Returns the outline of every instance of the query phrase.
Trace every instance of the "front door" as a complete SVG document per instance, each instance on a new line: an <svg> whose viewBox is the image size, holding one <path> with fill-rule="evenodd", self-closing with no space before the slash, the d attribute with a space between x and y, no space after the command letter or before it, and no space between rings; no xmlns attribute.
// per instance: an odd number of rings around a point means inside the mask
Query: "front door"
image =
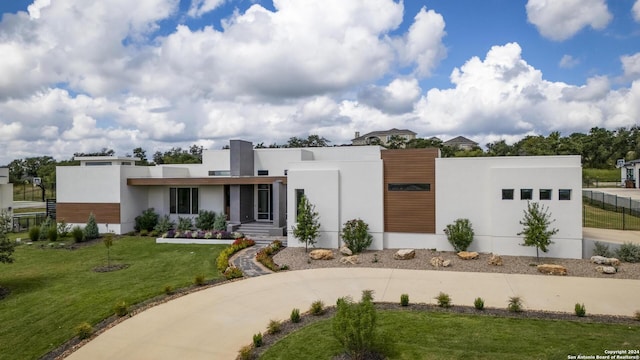
<svg viewBox="0 0 640 360"><path fill-rule="evenodd" d="M273 208L271 195L272 193L272 184L258 184L258 210L257 219L264 221L272 221L272 210Z"/></svg>

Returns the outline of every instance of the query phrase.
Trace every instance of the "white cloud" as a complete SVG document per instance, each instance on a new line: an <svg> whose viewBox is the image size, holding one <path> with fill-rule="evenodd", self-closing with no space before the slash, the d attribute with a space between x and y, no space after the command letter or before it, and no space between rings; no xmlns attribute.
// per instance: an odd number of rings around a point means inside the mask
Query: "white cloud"
<svg viewBox="0 0 640 360"><path fill-rule="evenodd" d="M636 0L632 8L632 12L634 19L638 22L640 22L640 0Z"/></svg>
<svg viewBox="0 0 640 360"><path fill-rule="evenodd" d="M578 87L567 87L562 90L562 96L564 100L573 101L589 101L601 99L606 96L610 89L610 84L608 78L605 76L599 76L597 77L589 78L586 85Z"/></svg>
<svg viewBox="0 0 640 360"><path fill-rule="evenodd" d="M42 9L47 7L51 4L51 0L35 0L32 4L28 6L28 12L31 19L36 19L40 18L40 14Z"/></svg>
<svg viewBox="0 0 640 360"><path fill-rule="evenodd" d="M635 79L640 78L640 52L633 55L626 55L621 57L622 66L623 68L625 78Z"/></svg>
<svg viewBox="0 0 640 360"><path fill-rule="evenodd" d="M226 0L192 0L191 5L188 11L188 15L192 17L200 17L205 14L214 10L223 4Z"/></svg>
<svg viewBox="0 0 640 360"><path fill-rule="evenodd" d="M396 114L411 112L416 101L421 96L421 89L416 78L410 78L408 79L395 79L385 87L381 87L372 85L364 89L358 96L358 100L363 103L387 113Z"/></svg>
<svg viewBox="0 0 640 360"><path fill-rule="evenodd" d="M400 55L401 61L405 64L416 63L416 72L418 76L429 76L437 64L445 57L447 53L446 49L442 43L442 39L446 34L444 30L445 24L443 17L439 14L432 10L427 11L424 6L415 17L414 21L402 42L400 50Z"/></svg>
<svg viewBox="0 0 640 360"><path fill-rule="evenodd" d="M545 37L553 40L560 41L565 40L572 37L582 29L589 26L597 30L604 29L613 17L609 12L605 0L565 0L561 1L543 0L528 0L526 7L528 21L536 26L539 32Z"/></svg>
<svg viewBox="0 0 640 360"><path fill-rule="evenodd" d="M565 54L561 59L558 65L561 68L569 69L574 67L578 65L580 62L580 60L575 58L571 55Z"/></svg>

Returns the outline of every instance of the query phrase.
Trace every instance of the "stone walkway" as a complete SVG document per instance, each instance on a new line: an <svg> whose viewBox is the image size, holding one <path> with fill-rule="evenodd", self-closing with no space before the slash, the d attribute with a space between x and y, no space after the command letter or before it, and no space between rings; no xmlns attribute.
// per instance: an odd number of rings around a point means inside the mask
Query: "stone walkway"
<svg viewBox="0 0 640 360"><path fill-rule="evenodd" d="M255 260L257 252L267 246L265 245L256 244L256 245L250 247L242 250L233 256L230 260L231 264L240 269L246 277L254 277L273 273Z"/></svg>

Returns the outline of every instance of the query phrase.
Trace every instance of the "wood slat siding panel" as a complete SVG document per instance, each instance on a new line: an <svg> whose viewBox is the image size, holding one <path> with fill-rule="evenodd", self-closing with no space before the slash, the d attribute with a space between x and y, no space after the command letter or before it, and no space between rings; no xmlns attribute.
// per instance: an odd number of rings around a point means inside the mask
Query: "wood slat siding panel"
<svg viewBox="0 0 640 360"><path fill-rule="evenodd" d="M386 150L381 152L384 165L384 232L415 233L435 233L435 193L436 189L435 178L435 160L438 156L438 149L404 149L400 150ZM430 191L389 191L387 186L391 183L430 183Z"/></svg>
<svg viewBox="0 0 640 360"><path fill-rule="evenodd" d="M57 221L63 220L68 223L86 223L90 214L93 213L97 223L120 224L120 203L62 203L58 202L56 205L56 217Z"/></svg>
<svg viewBox="0 0 640 360"><path fill-rule="evenodd" d="M211 185L245 185L268 184L272 184L276 181L282 181L285 185L287 182L287 177L283 176L257 176L253 177L222 177L200 178L127 178L127 185L132 186L188 186Z"/></svg>

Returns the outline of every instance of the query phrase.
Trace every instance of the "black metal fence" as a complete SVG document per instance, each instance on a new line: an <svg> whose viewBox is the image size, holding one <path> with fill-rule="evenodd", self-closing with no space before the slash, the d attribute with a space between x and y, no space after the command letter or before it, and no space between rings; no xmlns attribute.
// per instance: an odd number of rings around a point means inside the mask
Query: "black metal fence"
<svg viewBox="0 0 640 360"><path fill-rule="evenodd" d="M588 227L625 230L640 230L640 201L632 199L628 197L622 197L597 191L583 190L583 226Z"/></svg>

